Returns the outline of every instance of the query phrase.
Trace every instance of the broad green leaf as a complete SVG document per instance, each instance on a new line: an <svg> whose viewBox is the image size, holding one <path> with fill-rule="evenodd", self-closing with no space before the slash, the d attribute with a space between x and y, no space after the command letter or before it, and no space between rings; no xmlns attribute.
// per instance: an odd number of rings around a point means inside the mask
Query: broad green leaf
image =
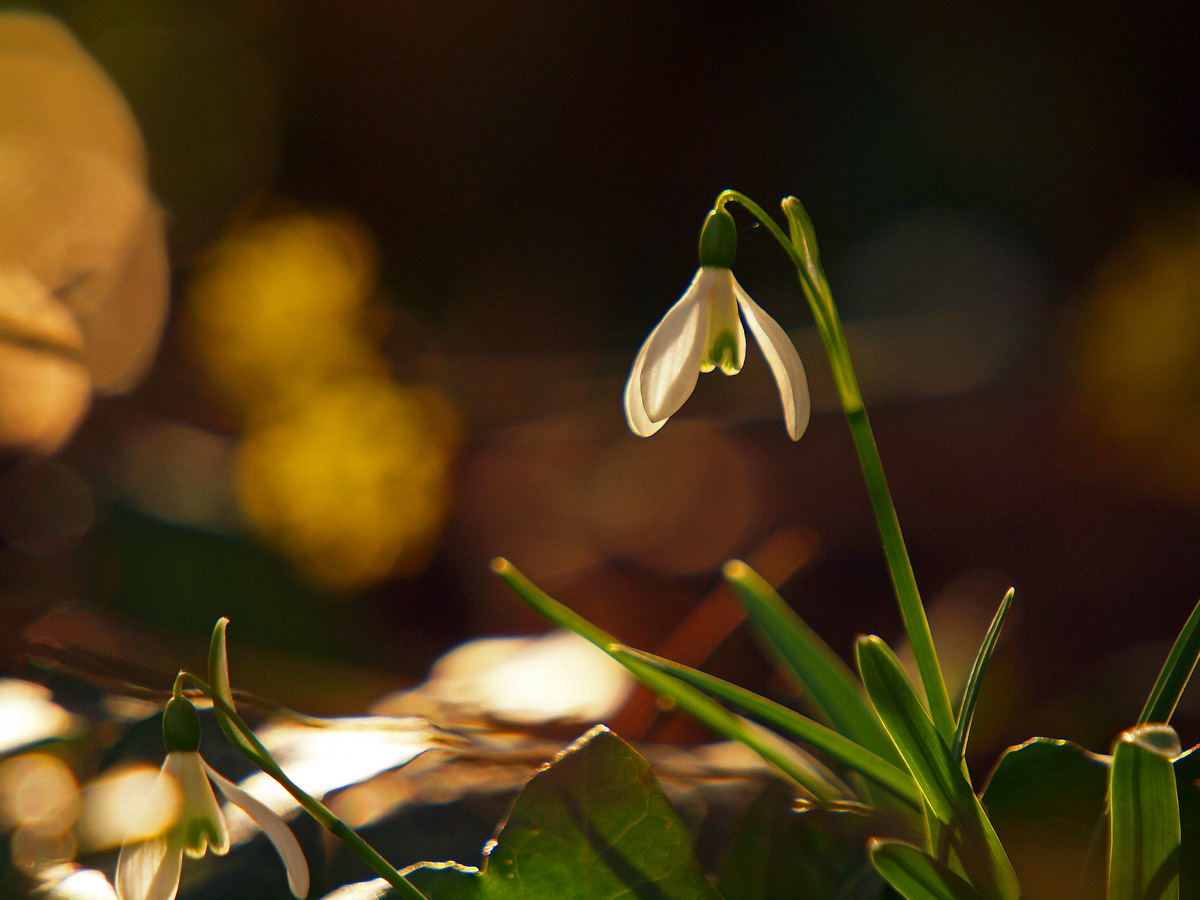
<svg viewBox="0 0 1200 900"><path fill-rule="evenodd" d="M1045 738L1035 738L1005 751L989 779L981 800L1020 880L1023 900L1103 900L1105 891L1105 864L1107 844L1106 802L1111 758L1089 752L1075 743Z"/></svg>
<svg viewBox="0 0 1200 900"><path fill-rule="evenodd" d="M886 760L895 763L900 762L894 747L871 710L858 679L840 658L782 599L766 581L743 562L735 560L725 564L724 575L741 599L749 617L766 643L768 651L782 667L808 691L809 697L819 712L837 731Z"/></svg>
<svg viewBox="0 0 1200 900"><path fill-rule="evenodd" d="M634 659L666 673L740 709L755 720L776 728L826 754L844 766L860 773L917 809L921 806L921 796L910 774L827 727L766 698L698 670L643 652L617 646L612 653L619 660Z"/></svg>
<svg viewBox="0 0 1200 900"><path fill-rule="evenodd" d="M872 841L870 847L870 858L877 871L907 900L983 900L982 895L964 879L945 865L913 845L897 841Z"/></svg>
<svg viewBox="0 0 1200 900"><path fill-rule="evenodd" d="M867 838L880 832L896 834L898 825L877 817L817 810L795 811L792 795L779 783L770 784L748 808L724 864L716 887L725 900L793 900L797 898L841 898L845 900L875 900L885 888L880 878L872 871L866 851Z"/></svg>
<svg viewBox="0 0 1200 900"><path fill-rule="evenodd" d="M1179 888L1181 900L1200 900L1200 747L1194 747L1175 759L1173 763L1178 797L1181 834L1179 873Z"/></svg>
<svg viewBox="0 0 1200 900"><path fill-rule="evenodd" d="M982 677L993 652L1006 616L1014 596L1014 589L1010 588L1005 595L984 638L968 679L957 723L953 749L953 755L961 763L965 758L966 747Z"/></svg>
<svg viewBox="0 0 1200 900"><path fill-rule="evenodd" d="M891 649L879 637L861 637L856 645L860 674L877 713L920 787L934 816L950 829L950 848L960 861L968 880L983 894L996 900L1014 900L1021 894L1015 873L978 799L974 794L951 750L941 738Z"/></svg>
<svg viewBox="0 0 1200 900"><path fill-rule="evenodd" d="M735 715L693 687L634 658L616 653L621 646L616 639L540 590L507 560L498 558L492 562L492 569L517 595L554 624L576 633L595 644L618 661L651 690L674 701L680 708L722 736L744 743L796 784L819 800L834 801L845 799L846 791L832 782L820 768L800 751L780 739L772 740L759 728Z"/></svg>
<svg viewBox="0 0 1200 900"><path fill-rule="evenodd" d="M211 637L208 659L209 685L216 697L223 701L231 708L236 709L230 685L226 647L226 630L229 620L223 616L216 624ZM219 706L214 704L214 713L223 732L232 744L251 759L258 759L259 751L247 739Z"/></svg>
<svg viewBox="0 0 1200 900"><path fill-rule="evenodd" d="M1153 722L1168 723L1200 658L1200 603L1193 610L1176 640L1139 717L1138 724Z"/></svg>
<svg viewBox="0 0 1200 900"><path fill-rule="evenodd" d="M654 898L658 900L721 900L695 860L690 837L644 760L632 748L602 725L592 730L531 779L513 805L494 842L487 845L482 871L451 865L421 864L403 873L431 900L612 900L625 896Z"/></svg>
<svg viewBox="0 0 1200 900"><path fill-rule="evenodd" d="M1110 779L1110 842L1107 900L1179 900L1180 819L1173 759L1179 755L1178 737L1168 725L1143 725L1123 732L1114 751Z"/></svg>

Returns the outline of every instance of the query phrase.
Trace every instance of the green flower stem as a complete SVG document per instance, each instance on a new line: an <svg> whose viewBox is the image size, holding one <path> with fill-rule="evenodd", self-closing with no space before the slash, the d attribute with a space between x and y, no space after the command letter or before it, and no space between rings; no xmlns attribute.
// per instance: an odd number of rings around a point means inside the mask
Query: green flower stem
<svg viewBox="0 0 1200 900"><path fill-rule="evenodd" d="M253 756L246 748L237 747L261 770L276 781L316 820L332 834L343 842L377 874L393 886L398 893L409 900L428 900L425 895L400 874L395 868L348 825L318 800L305 792L288 777L233 707L217 696L205 681L189 673L180 673L180 679L185 678L209 698L212 702L240 731L253 749Z"/></svg>
<svg viewBox="0 0 1200 900"><path fill-rule="evenodd" d="M728 190L718 196L715 207L720 209L730 200L744 207L767 228L795 265L806 297L829 356L833 375L859 458L882 541L891 579L934 723L948 745L955 740L956 722L913 571L855 373L832 294L819 264L811 262L762 208L740 192Z"/></svg>

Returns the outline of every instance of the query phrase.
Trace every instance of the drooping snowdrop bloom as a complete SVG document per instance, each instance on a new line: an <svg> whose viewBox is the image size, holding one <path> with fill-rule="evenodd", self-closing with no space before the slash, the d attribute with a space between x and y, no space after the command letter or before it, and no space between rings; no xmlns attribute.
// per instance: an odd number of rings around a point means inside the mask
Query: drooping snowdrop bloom
<svg viewBox="0 0 1200 900"><path fill-rule="evenodd" d="M178 890L183 854L200 859L208 849L221 856L229 850L229 836L225 820L210 785L214 783L226 799L246 812L267 835L286 866L290 890L298 898L306 897L309 887L309 873L306 860L293 833L277 814L213 770L199 755L200 725L195 707L184 697L178 696L169 701L163 719L164 741L168 752L162 770L146 804L148 810L170 801L173 789L178 793L178 813L172 825L162 834L141 834L136 822L119 855L115 886L119 900L173 900Z"/></svg>
<svg viewBox="0 0 1200 900"><path fill-rule="evenodd" d="M796 349L782 328L745 293L730 270L736 251L736 232L732 216L722 208L708 214L700 239L700 267L690 286L649 335L637 354L625 388L624 402L628 424L634 433L645 438L657 432L691 395L700 373L719 368L727 375L737 374L744 364L746 345L743 317L768 362L781 396L786 428L791 439L798 440L806 429L810 414L810 401L804 369Z"/></svg>

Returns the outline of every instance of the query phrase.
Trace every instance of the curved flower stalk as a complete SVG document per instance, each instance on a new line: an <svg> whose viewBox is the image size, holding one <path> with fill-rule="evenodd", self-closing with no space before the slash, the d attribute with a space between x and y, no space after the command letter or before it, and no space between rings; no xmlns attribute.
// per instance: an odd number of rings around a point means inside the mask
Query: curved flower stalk
<svg viewBox="0 0 1200 900"><path fill-rule="evenodd" d="M804 368L795 348L785 331L745 293L730 269L736 250L736 232L732 216L722 208L710 212L700 236L700 267L690 286L649 335L637 355L625 387L624 403L628 424L634 433L645 438L657 432L691 395L700 374L718 368L727 375L737 374L743 365L747 348L742 316L766 358L779 390L788 434L797 441L806 429L810 415L810 400Z"/></svg>
<svg viewBox="0 0 1200 900"><path fill-rule="evenodd" d="M306 898L309 888L309 870L299 844L289 827L273 811L220 775L198 753L200 733L198 714L190 701L178 693L168 704L163 718L164 742L169 752L146 805L146 810L160 809L173 785L179 790L179 812L173 824L162 834L143 836L136 823L118 858L115 888L120 900L173 900L178 890L184 852L191 858L202 858L208 849L221 856L229 850L229 831L212 789L214 783L226 799L243 810L265 832L286 866L291 893L298 898Z"/></svg>

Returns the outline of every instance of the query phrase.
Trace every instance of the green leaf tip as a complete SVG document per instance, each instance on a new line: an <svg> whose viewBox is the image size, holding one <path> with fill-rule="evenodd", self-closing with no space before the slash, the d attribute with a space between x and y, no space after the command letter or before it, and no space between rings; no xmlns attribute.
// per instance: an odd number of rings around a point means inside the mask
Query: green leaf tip
<svg viewBox="0 0 1200 900"><path fill-rule="evenodd" d="M1185 623L1173 646L1139 717L1138 723L1155 722L1168 723L1200 659L1200 603L1198 603Z"/></svg>
<svg viewBox="0 0 1200 900"><path fill-rule="evenodd" d="M1171 756L1173 731L1165 726L1140 726L1122 733L1114 749L1109 788L1110 826L1108 887L1107 900L1178 900L1181 827L1177 787Z"/></svg>
<svg viewBox="0 0 1200 900"><path fill-rule="evenodd" d="M953 750L955 758L961 762L965 758L966 748L979 691L986 668L994 651L999 635L1015 594L1015 589L1010 587L1004 596L984 638L968 679L956 728Z"/></svg>
<svg viewBox="0 0 1200 900"><path fill-rule="evenodd" d="M959 875L944 864L913 845L904 842L872 838L867 845L872 864L890 885L907 900L984 900L983 895Z"/></svg>

